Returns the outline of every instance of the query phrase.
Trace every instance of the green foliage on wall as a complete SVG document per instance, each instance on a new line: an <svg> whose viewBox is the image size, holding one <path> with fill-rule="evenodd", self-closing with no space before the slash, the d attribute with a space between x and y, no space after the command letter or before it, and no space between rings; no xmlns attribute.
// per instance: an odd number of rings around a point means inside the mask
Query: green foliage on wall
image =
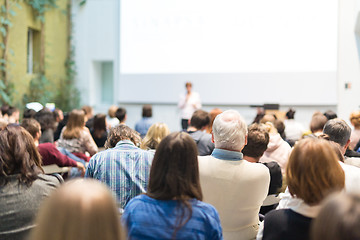
<svg viewBox="0 0 360 240"><path fill-rule="evenodd" d="M9 48L9 35L10 29L12 25L10 18L16 16L15 7L21 8L17 0L3 0L3 4L0 8L0 37L2 40L0 43L0 104L12 104L12 97L15 91L14 88L14 84L10 81L11 77L9 75L9 68L8 68L11 63L8 59L8 54L14 54L13 50Z"/></svg>

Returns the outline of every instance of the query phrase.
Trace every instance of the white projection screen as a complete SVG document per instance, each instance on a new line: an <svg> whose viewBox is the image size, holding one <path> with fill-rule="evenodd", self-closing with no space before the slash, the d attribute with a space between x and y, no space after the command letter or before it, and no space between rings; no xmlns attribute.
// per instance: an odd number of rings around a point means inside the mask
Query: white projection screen
<svg viewBox="0 0 360 240"><path fill-rule="evenodd" d="M269 103L301 105L335 105L337 101L336 81L337 63L337 25L338 5L337 0L188 0L121 0L120 8L120 40L119 81L117 95L118 101L128 103L176 103L180 93L185 91L185 82L189 81L193 83L195 91L200 93L203 103L225 105L247 105Z"/></svg>

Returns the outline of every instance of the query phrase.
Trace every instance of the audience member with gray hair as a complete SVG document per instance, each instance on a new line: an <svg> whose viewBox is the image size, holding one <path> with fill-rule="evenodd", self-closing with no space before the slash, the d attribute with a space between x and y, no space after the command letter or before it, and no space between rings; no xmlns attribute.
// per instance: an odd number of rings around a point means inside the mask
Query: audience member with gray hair
<svg viewBox="0 0 360 240"><path fill-rule="evenodd" d="M259 220L258 214L261 206L267 195L270 181L270 176L269 171L263 164L251 163L243 159L241 151L247 142L247 125L238 112L234 110L227 110L216 117L213 124L213 128L212 137L215 144L215 148L211 156L207 156L199 157L199 163L200 181L203 193L204 201L213 205L218 210L223 230L224 239L247 239L254 239L257 233Z"/></svg>

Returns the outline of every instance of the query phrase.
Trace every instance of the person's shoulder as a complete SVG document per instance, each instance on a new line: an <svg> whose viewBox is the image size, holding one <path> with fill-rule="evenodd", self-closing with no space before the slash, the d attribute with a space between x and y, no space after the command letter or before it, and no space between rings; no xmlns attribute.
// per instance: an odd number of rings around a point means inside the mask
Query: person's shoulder
<svg viewBox="0 0 360 240"><path fill-rule="evenodd" d="M61 176L60 175L57 177L54 175L39 174L37 179L33 182L34 186L38 186L46 188L55 188L59 186L62 181L63 181Z"/></svg>
<svg viewBox="0 0 360 240"><path fill-rule="evenodd" d="M56 148L53 143L48 142L46 143L41 143L38 145L38 149L51 149Z"/></svg>

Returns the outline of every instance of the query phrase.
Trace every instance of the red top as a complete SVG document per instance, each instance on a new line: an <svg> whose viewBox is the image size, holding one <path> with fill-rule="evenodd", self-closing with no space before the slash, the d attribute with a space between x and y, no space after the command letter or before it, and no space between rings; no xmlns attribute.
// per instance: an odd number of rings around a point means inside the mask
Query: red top
<svg viewBox="0 0 360 240"><path fill-rule="evenodd" d="M38 145L38 149L40 154L42 158L42 165L48 165L55 164L59 166L60 167L68 166L75 167L77 166L77 162L74 160L63 154L51 143L42 143Z"/></svg>

